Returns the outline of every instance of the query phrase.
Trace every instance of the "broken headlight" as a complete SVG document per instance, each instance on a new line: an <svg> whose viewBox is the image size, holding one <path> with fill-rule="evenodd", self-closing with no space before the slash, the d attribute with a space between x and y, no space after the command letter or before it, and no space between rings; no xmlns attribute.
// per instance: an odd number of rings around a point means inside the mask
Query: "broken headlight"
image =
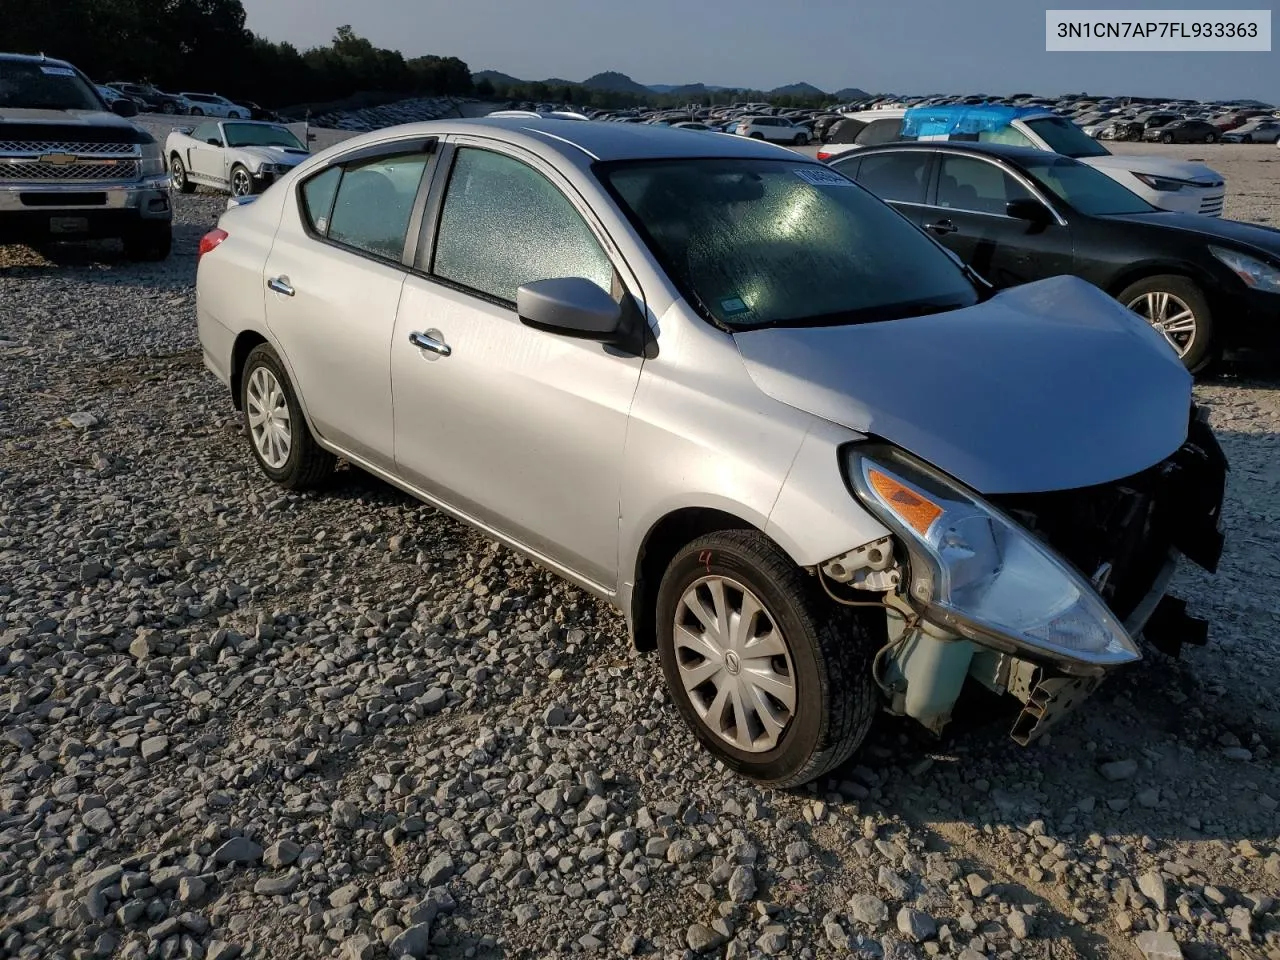
<svg viewBox="0 0 1280 960"><path fill-rule="evenodd" d="M953 480L903 452L889 446L856 445L846 451L846 472L861 502L901 537L912 559L908 593L925 608L925 617L983 645L1053 660L1068 672L1090 672L1140 659L1140 653L1122 625L1084 578L1026 529Z"/></svg>

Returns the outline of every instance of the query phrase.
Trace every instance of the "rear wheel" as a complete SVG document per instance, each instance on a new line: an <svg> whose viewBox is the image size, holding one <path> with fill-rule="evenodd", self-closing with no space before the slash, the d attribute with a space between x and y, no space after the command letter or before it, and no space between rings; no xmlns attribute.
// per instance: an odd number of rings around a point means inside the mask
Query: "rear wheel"
<svg viewBox="0 0 1280 960"><path fill-rule="evenodd" d="M204 116L204 111L201 107L193 106L190 111L192 116Z"/></svg>
<svg viewBox="0 0 1280 960"><path fill-rule="evenodd" d="M750 139L764 140L763 134L758 132L754 132L750 134Z"/></svg>
<svg viewBox="0 0 1280 960"><path fill-rule="evenodd" d="M161 112L168 115L172 115L176 113L176 105L171 102L164 102L161 107Z"/></svg>
<svg viewBox="0 0 1280 960"><path fill-rule="evenodd" d="M316 486L332 473L336 460L332 454L318 445L311 433L300 408L300 404L282 363L273 348L264 343L249 352L241 377L241 406L245 428L255 457L264 473L274 482L288 489L300 490Z"/></svg>
<svg viewBox="0 0 1280 960"><path fill-rule="evenodd" d="M797 146L805 146L808 142L808 138L805 134L801 133L796 135L793 142Z"/></svg>
<svg viewBox="0 0 1280 960"><path fill-rule="evenodd" d="M1118 300L1145 319L1163 336L1189 370L1197 371L1207 367L1213 358L1212 347L1213 321L1207 300L1197 285L1189 278L1173 275L1162 275L1145 278L1132 284L1120 293Z"/></svg>
<svg viewBox="0 0 1280 960"><path fill-rule="evenodd" d="M859 620L827 599L814 578L804 573L778 546L758 531L735 530L703 536L682 548L670 563L659 588L657 603L658 645L666 683L680 713L699 741L731 769L758 783L776 787L794 786L813 780L846 760L866 737L878 702L870 671L870 644Z"/></svg>
<svg viewBox="0 0 1280 960"><path fill-rule="evenodd" d="M172 240L171 224L167 221L159 224L147 223L136 227L122 238L126 258L135 261L163 261L171 254Z"/></svg>
<svg viewBox="0 0 1280 960"><path fill-rule="evenodd" d="M1205 143L1211 144L1217 142L1218 137L1215 133L1210 133L1205 136Z"/></svg>
<svg viewBox="0 0 1280 960"><path fill-rule="evenodd" d="M184 164L179 155L175 153L170 159L170 174L174 187L184 194L189 194L195 191L195 184L190 181Z"/></svg>

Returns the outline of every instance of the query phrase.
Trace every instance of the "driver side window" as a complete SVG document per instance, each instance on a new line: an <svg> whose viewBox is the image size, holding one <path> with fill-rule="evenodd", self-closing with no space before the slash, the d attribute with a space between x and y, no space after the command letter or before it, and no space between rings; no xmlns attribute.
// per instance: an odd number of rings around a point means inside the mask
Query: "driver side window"
<svg viewBox="0 0 1280 960"><path fill-rule="evenodd" d="M190 136L194 139L204 143L214 139L223 142L220 133L217 123L204 123L194 128Z"/></svg>
<svg viewBox="0 0 1280 960"><path fill-rule="evenodd" d="M613 267L586 222L557 186L525 163L488 150L464 147L457 153L443 203L431 274L501 301L515 303L519 286L532 281L573 277L589 279L606 292L613 292Z"/></svg>

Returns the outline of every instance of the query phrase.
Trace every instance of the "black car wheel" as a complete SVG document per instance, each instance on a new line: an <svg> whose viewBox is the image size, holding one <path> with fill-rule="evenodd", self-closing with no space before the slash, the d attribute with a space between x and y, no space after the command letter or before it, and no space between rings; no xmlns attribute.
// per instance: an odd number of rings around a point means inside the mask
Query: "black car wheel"
<svg viewBox="0 0 1280 960"><path fill-rule="evenodd" d="M1142 279L1126 287L1116 299L1140 315L1159 332L1176 352L1189 371L1203 370L1212 360L1213 321L1208 302L1200 288L1189 278L1173 275L1160 275Z"/></svg>
<svg viewBox="0 0 1280 960"><path fill-rule="evenodd" d="M161 107L161 112L168 115L174 115L177 111L176 105L171 102L164 102Z"/></svg>
<svg viewBox="0 0 1280 960"><path fill-rule="evenodd" d="M1160 139L1162 143L1169 144L1173 143L1173 137L1171 133L1166 133L1161 135Z"/></svg>
<svg viewBox="0 0 1280 960"><path fill-rule="evenodd" d="M197 106L193 106L190 111L192 116L203 116L204 114L203 109Z"/></svg>
<svg viewBox="0 0 1280 960"><path fill-rule="evenodd" d="M699 741L729 768L761 784L781 788L808 783L847 759L867 735L880 698L871 677L871 634L856 617L824 595L815 578L798 567L775 543L758 531L735 530L706 535L683 547L671 561L661 581L657 601L658 647L667 686L679 712Z"/></svg>
<svg viewBox="0 0 1280 960"><path fill-rule="evenodd" d="M1204 143L1211 144L1217 142L1218 138L1216 134L1210 133L1205 136Z"/></svg>
<svg viewBox="0 0 1280 960"><path fill-rule="evenodd" d="M183 162L178 154L173 154L170 159L170 174L174 187L184 194L194 193L195 185L189 179Z"/></svg>

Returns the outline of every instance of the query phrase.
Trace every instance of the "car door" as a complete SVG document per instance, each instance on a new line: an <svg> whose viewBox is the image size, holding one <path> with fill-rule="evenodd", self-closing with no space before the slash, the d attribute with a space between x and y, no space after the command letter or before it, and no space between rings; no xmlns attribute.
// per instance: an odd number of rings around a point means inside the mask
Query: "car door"
<svg viewBox="0 0 1280 960"><path fill-rule="evenodd" d="M988 158L940 152L934 194L923 219L924 228L997 287L1007 287L1073 271L1073 247L1070 229L1060 218L1041 203L1046 215L1035 221L1008 216L1007 205L1014 200L1041 201L1024 182Z"/></svg>
<svg viewBox="0 0 1280 960"><path fill-rule="evenodd" d="M224 167L225 143L220 125L216 122L206 122L199 125L192 130L190 137L193 142L188 148L188 169L198 180L221 184L226 179Z"/></svg>
<svg viewBox="0 0 1280 960"><path fill-rule="evenodd" d="M285 353L314 428L323 438L368 464L389 471L393 465L393 435L390 366L391 340L407 268L406 240L430 158L429 141L419 140L382 145L339 158L301 182L289 199L265 268L267 324Z"/></svg>
<svg viewBox="0 0 1280 960"><path fill-rule="evenodd" d="M934 153L930 151L913 149L871 153L854 152L832 161L831 166L859 183L881 199L887 202L918 226L923 225L926 197Z"/></svg>
<svg viewBox="0 0 1280 960"><path fill-rule="evenodd" d="M463 515L495 531L580 578L612 590L616 585L621 466L629 411L643 359L595 342L562 336L523 325L514 310L518 286L528 281L585 276L623 302L643 301L633 277L607 254L601 227L571 187L543 162L514 148L461 137L442 162L435 198L440 213L424 242L418 270L406 281L392 344L391 366L395 400L395 454L400 476ZM423 334L438 347L420 348Z"/></svg>

